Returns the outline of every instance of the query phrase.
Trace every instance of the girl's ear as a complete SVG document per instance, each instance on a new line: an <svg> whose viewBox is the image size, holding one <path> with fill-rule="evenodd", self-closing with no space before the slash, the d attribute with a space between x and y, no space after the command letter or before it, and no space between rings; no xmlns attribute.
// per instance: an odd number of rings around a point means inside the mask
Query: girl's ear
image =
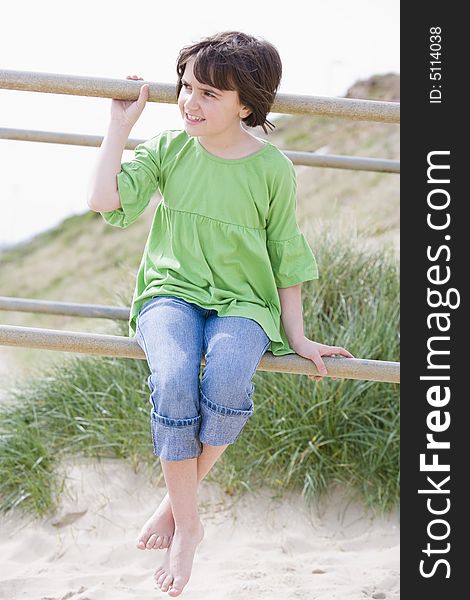
<svg viewBox="0 0 470 600"><path fill-rule="evenodd" d="M247 118L252 112L252 110L248 107L244 106L242 110L241 110L239 114L241 119Z"/></svg>

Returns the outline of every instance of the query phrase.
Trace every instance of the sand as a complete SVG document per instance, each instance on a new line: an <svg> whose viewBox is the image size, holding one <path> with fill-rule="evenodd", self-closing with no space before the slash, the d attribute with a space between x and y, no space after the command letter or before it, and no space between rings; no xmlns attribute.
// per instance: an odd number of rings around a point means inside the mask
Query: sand
<svg viewBox="0 0 470 600"><path fill-rule="evenodd" d="M361 504L347 502L339 487L318 508L308 508L299 494L287 493L280 500L269 490L234 498L222 491L216 484L204 481L199 488L199 506L205 529L205 538L197 549L191 578L181 597L189 600L288 599L318 600L399 599L399 521L396 512L383 518L366 512ZM141 527L165 493L164 486L149 483L149 475L143 468L137 475L130 466L119 460L92 461L75 459L62 467L67 474L66 488L59 511L49 519L33 520L16 513L1 517L0 568L0 598L11 600L145 600L170 597L153 586L153 572L163 559L165 550L138 550L134 544Z"/></svg>

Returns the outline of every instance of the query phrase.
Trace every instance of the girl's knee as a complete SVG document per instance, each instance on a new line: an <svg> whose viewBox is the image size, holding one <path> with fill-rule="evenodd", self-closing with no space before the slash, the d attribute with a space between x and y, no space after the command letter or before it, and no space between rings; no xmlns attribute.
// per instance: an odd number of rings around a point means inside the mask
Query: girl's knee
<svg viewBox="0 0 470 600"><path fill-rule="evenodd" d="M252 383L248 391L244 391L238 398L237 402L227 402L227 395L222 398L213 397L214 399L208 397L201 388L200 393L200 408L201 422L199 434L199 438L202 443L218 446L232 443L236 441L240 435L249 418L253 415L254 407L251 398L254 387Z"/></svg>
<svg viewBox="0 0 470 600"><path fill-rule="evenodd" d="M152 372L148 379L148 386L150 390L150 401L153 407L154 412L159 416L173 420L183 420L197 417L199 410L199 401L198 378L189 379L182 376L177 376L173 377L168 373L161 377Z"/></svg>
<svg viewBox="0 0 470 600"><path fill-rule="evenodd" d="M216 378L204 377L201 381L200 390L201 402L204 395L209 401L237 410L248 410L252 405L252 396L254 389L254 385L251 379L244 377L239 373L231 374L227 373Z"/></svg>

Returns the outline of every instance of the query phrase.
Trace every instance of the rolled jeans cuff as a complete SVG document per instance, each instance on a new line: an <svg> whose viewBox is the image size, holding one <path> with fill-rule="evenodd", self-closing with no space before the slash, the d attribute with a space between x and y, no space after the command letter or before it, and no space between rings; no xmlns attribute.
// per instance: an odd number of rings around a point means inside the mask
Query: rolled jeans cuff
<svg viewBox="0 0 470 600"><path fill-rule="evenodd" d="M169 461L175 461L196 458L202 453L202 446L198 438L201 421L201 416L184 419L174 419L158 415L153 408L151 414L152 437L155 454L161 459Z"/></svg>
<svg viewBox="0 0 470 600"><path fill-rule="evenodd" d="M230 408L213 402L207 398L200 389L200 408L201 422L199 434L199 438L202 443L215 446L227 445L236 441L240 435L242 430L250 416L253 414L253 404L250 399L250 404L248 410Z"/></svg>

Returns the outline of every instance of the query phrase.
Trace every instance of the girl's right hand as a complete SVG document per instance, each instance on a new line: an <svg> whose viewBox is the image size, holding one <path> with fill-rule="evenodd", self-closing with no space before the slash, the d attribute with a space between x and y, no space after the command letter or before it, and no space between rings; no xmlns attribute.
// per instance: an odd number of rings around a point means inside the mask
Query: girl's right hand
<svg viewBox="0 0 470 600"><path fill-rule="evenodd" d="M141 114L148 99L149 93L149 84L145 84L141 87L138 99L135 101L122 100L112 99L111 108L111 119L130 128L134 126ZM128 76L125 79L138 80L143 80L143 78L136 75Z"/></svg>

